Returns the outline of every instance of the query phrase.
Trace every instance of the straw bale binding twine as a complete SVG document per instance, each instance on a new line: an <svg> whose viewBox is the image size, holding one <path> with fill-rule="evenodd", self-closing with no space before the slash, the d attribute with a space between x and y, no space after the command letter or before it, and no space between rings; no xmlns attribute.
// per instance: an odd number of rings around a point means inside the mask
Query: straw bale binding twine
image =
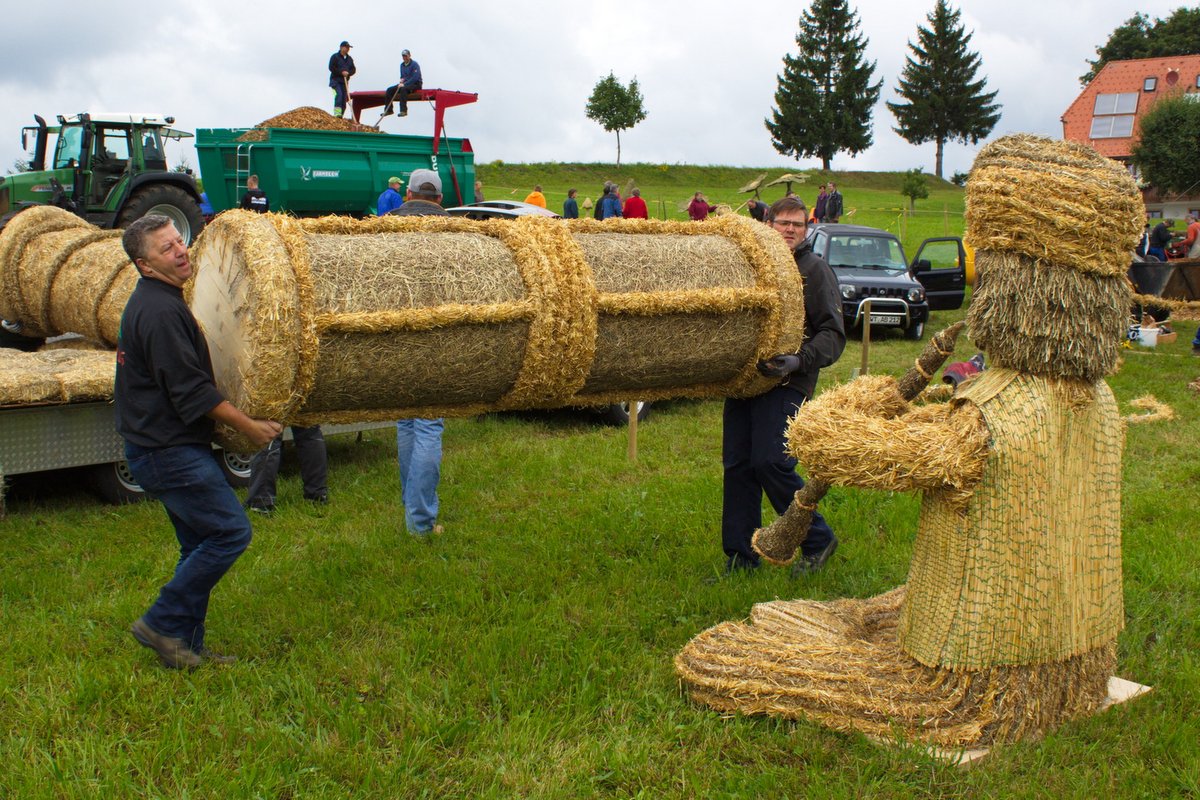
<svg viewBox="0 0 1200 800"><path fill-rule="evenodd" d="M968 184L968 222L977 253L978 286L968 318L974 341L986 348L992 368L961 385L949 403L909 406L893 378L868 376L828 391L800 408L788 429L788 450L807 467L814 481L923 493L921 515L907 584L870 599L776 601L755 606L748 622L725 622L699 634L676 656L676 668L695 699L718 710L808 718L837 729L890 738L897 733L942 746L976 746L1031 736L1102 707L1116 663L1116 638L1123 624L1120 546L1122 420L1102 375L1115 364L1131 293L1124 274L1142 219L1139 194L1122 169L1080 146L1023 135L1003 138L982 150Z"/></svg>

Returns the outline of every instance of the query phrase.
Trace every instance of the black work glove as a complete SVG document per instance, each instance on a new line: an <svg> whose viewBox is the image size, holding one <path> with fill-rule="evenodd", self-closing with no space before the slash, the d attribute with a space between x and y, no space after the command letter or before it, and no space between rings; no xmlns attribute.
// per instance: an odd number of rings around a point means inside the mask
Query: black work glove
<svg viewBox="0 0 1200 800"><path fill-rule="evenodd" d="M785 378L800 368L800 360L798 356L793 354L778 354L767 360L759 360L756 365L759 372L763 375L768 377Z"/></svg>

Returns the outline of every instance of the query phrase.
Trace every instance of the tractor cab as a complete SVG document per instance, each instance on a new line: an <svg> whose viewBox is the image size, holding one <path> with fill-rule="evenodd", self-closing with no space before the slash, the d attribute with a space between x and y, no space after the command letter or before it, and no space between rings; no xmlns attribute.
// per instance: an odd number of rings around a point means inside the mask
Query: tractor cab
<svg viewBox="0 0 1200 800"><path fill-rule="evenodd" d="M172 128L174 117L151 114L109 113L58 115L56 126L47 125L43 117L35 116L36 124L22 129L22 147L33 152L28 171L7 177L0 184L0 214L32 205L50 204L69 209L102 228L121 227L144 213L163 213L170 217L189 243L204 225L199 210L199 192L190 173L169 172L164 147L167 141L189 138L193 134Z"/></svg>

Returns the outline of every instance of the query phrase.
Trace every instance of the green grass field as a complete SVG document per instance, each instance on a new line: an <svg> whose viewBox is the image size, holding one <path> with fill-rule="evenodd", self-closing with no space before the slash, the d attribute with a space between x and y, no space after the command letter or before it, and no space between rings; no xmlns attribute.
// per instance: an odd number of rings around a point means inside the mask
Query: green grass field
<svg viewBox="0 0 1200 800"><path fill-rule="evenodd" d="M792 166L745 168L712 166L629 164L617 169L611 164L506 164L495 162L476 165L478 178L483 181L486 198L523 200L536 184L542 186L550 209L560 213L569 188L578 188L580 204L587 196L596 202L602 193L604 181L614 181L624 190L630 179L640 188L652 218L687 220L686 205L696 191L703 191L711 203L727 203L736 210L752 195L736 191L765 172L769 181L787 172L807 174L807 183L793 183L792 188L812 209L819 185L833 179L844 196L846 213L840 221L887 229L899 235L910 258L923 238L960 235L963 229L963 189L928 175L929 198L917 201L913 213L906 213L910 201L899 192L904 173L881 173L801 171ZM762 188L761 198L769 203L785 195L785 185Z"/></svg>
<svg viewBox="0 0 1200 800"><path fill-rule="evenodd" d="M1200 361L1188 354L1196 323L1180 323L1178 341L1153 350L1129 350L1111 383L1125 414L1133 398L1151 392L1179 414L1174 421L1128 426L1124 474L1125 629L1119 641L1120 675L1155 687L1147 696L1029 742L998 748L983 764L964 772L915 750L886 747L805 722L722 716L692 704L681 691L671 660L687 639L714 623L745 617L755 602L784 598L864 597L890 589L905 579L919 505L913 495L834 489L822 506L843 543L824 572L797 581L776 568L720 580L720 402L680 401L658 404L639 430L639 459L627 461L625 430L597 426L586 412L493 415L447 421L441 494L444 534L422 543L404 534L391 432L330 438L330 506L304 503L293 453L285 454L278 513L255 522L255 542L214 593L208 644L242 658L236 666L169 673L127 633L174 565L173 534L159 504L104 507L66 474L16 486L0 530L0 798L509 798L937 797L1200 798L1200 555L1195 537L1200 398L1185 387L1200 374ZM920 345L889 335L871 346L871 370L899 375L911 363ZM847 380L860 362L861 345L854 339L821 385ZM935 313L931 331L961 317L962 312Z"/></svg>

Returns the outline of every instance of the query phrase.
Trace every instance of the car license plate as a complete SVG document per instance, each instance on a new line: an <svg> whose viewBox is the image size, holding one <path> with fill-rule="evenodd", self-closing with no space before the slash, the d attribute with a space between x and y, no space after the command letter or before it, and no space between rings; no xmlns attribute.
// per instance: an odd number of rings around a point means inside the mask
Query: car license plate
<svg viewBox="0 0 1200 800"><path fill-rule="evenodd" d="M871 313L870 318L871 324L886 325L901 325L901 315L895 314L881 314Z"/></svg>

